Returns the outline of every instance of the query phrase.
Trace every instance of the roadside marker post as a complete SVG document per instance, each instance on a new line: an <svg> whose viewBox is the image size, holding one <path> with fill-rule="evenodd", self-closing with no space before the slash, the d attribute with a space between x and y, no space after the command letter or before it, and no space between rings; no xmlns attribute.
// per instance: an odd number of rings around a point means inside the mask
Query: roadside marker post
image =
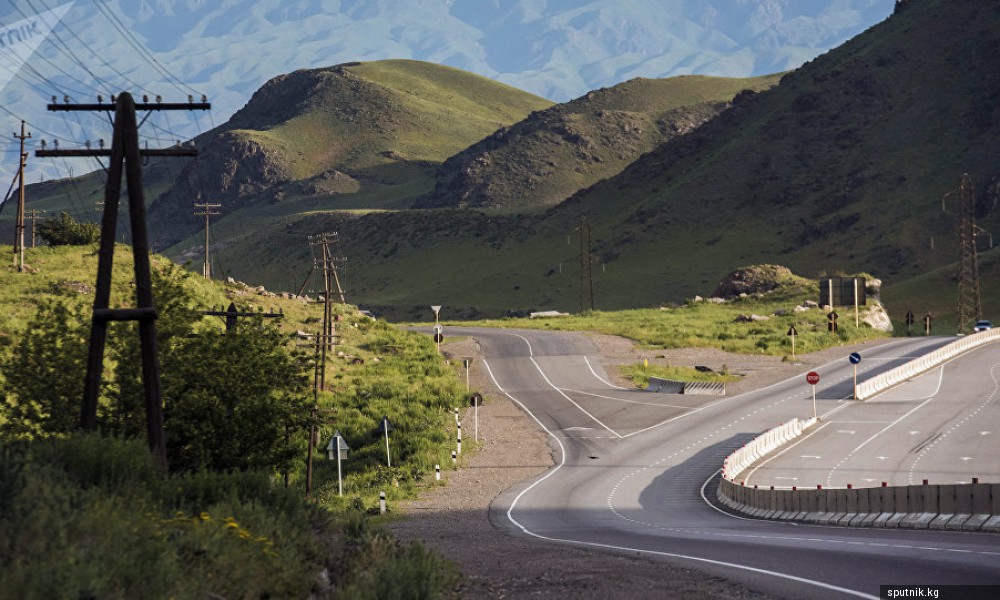
<svg viewBox="0 0 1000 600"><path fill-rule="evenodd" d="M817 413L816 398L816 385L820 380L820 375L814 371L810 372L806 375L807 384L808 382L812 387L813 413L813 418L818 419Z"/></svg>
<svg viewBox="0 0 1000 600"><path fill-rule="evenodd" d="M478 407L482 404L483 398L481 394L475 393L470 397L470 401L474 408L474 426L475 440L478 445Z"/></svg>
<svg viewBox="0 0 1000 600"><path fill-rule="evenodd" d="M857 366L861 361L861 355L856 352L850 354L849 358L850 362L854 365L854 376L853 397L854 401L858 399L857 394Z"/></svg>
<svg viewBox="0 0 1000 600"><path fill-rule="evenodd" d="M462 441L462 428L461 423L457 423L457 454L461 455Z"/></svg>
<svg viewBox="0 0 1000 600"><path fill-rule="evenodd" d="M794 361L795 357L795 339L798 334L794 324L790 326L787 335L791 338L791 342L792 358Z"/></svg>
<svg viewBox="0 0 1000 600"><path fill-rule="evenodd" d="M466 385L467 393L470 389L470 370L471 364L473 359L468 357L463 359L463 364L465 369L466 379Z"/></svg>
<svg viewBox="0 0 1000 600"><path fill-rule="evenodd" d="M384 491L380 491L379 499L380 505L380 514L385 514L386 510L386 494Z"/></svg>
<svg viewBox="0 0 1000 600"><path fill-rule="evenodd" d="M441 465L437 464L435 466L435 473L436 481L440 481L441 477L440 466Z"/></svg>

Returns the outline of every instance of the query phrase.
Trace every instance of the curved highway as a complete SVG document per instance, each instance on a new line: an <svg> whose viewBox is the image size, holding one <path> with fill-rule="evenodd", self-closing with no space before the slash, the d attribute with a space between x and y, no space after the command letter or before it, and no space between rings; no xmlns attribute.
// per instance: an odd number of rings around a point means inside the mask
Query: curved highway
<svg viewBox="0 0 1000 600"><path fill-rule="evenodd" d="M739 580L763 592L788 597L878 597L880 585L925 584L1000 584L1000 538L989 534L930 531L837 528L753 520L730 515L710 503L722 458L757 434L792 417L811 417L812 398L802 376L736 397L677 396L622 389L611 384L598 361L596 350L583 335L533 331L449 328L449 334L476 337L485 355L484 367L498 388L527 412L550 435L557 465L538 478L501 494L493 503L491 517L498 526L544 540L662 558ZM900 364L948 342L954 338L915 338L892 342L865 351L860 379ZM817 392L817 410L822 415L851 404L853 370L846 359L815 369L823 376Z"/></svg>

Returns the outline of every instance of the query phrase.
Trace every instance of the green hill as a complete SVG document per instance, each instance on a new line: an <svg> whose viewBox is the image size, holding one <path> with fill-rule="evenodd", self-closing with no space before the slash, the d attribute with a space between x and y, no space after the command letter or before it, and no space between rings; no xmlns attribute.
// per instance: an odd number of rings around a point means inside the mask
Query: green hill
<svg viewBox="0 0 1000 600"><path fill-rule="evenodd" d="M426 226L381 216L388 229L407 232L397 237L353 240L345 253L368 267L355 281L355 297L417 315L423 303L450 304L457 311L501 313L513 308L579 310L581 277L579 227L581 214L589 217L596 306L605 309L652 305L707 293L734 264L779 263L805 275L868 271L884 277L890 311L906 311L892 291L907 281L938 268L949 270L958 259L957 208L952 202L942 211L942 196L958 187L963 171L971 174L977 190L977 217L982 228L998 232L996 140L1000 134L1000 80L993 74L1000 61L1000 14L983 3L929 1L904 3L891 18L783 78L778 86L745 99L707 124L646 154L621 172L538 216L482 216L466 210L426 219ZM951 290L912 286L905 301L917 312L925 305L947 306ZM382 230L371 215L349 225L354 230ZM998 308L984 295L986 317Z"/></svg>
<svg viewBox="0 0 1000 600"><path fill-rule="evenodd" d="M447 160L437 172L435 189L416 203L421 207L486 207L513 210L557 204L579 190L618 173L642 154L675 137L690 132L725 109L734 96L745 90L758 91L776 84L780 75L744 79L694 76L653 79L637 78L612 87L590 92L580 98L533 113L522 121L500 130Z"/></svg>

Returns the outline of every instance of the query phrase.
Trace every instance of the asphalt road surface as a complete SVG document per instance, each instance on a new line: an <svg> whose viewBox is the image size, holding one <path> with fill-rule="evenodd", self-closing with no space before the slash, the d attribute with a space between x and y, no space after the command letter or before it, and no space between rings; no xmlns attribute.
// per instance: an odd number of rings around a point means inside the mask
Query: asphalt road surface
<svg viewBox="0 0 1000 600"><path fill-rule="evenodd" d="M920 484L924 479L933 484L969 484L975 476L982 482L1000 482L1000 393L1000 342L981 347L865 402L844 404L821 415L821 421L813 431L766 462L741 476L748 484L773 485L777 488L822 486L844 488L849 482L859 487Z"/></svg>
<svg viewBox="0 0 1000 600"><path fill-rule="evenodd" d="M575 544L629 554L640 554L699 568L743 582L764 592L787 597L878 597L880 585L957 584L1000 584L1000 538L993 534L826 527L747 519L723 512L711 502L723 457L759 433L791 418L812 416L812 397L803 376L735 397L678 396L622 389L611 384L598 361L599 354L584 336L551 332L449 328L449 334L475 337L483 347L485 368L501 391L521 406L551 437L557 465L538 478L507 491L493 502L491 517L498 527L551 542ZM861 380L941 346L954 338L912 338L868 349L859 368ZM816 394L819 415L842 415L852 403L853 369L846 359L816 369L823 377ZM845 472L853 476L851 458L834 470L834 480ZM921 422L920 430L926 438L932 430ZM928 451L920 461L929 466L932 460Z"/></svg>

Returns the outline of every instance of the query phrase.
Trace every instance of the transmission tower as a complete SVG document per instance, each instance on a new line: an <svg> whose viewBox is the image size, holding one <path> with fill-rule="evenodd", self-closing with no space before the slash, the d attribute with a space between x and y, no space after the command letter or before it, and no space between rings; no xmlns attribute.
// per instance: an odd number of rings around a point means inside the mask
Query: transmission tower
<svg viewBox="0 0 1000 600"><path fill-rule="evenodd" d="M976 238L983 230L975 225L975 210L974 189L970 176L966 172L957 191L946 194L945 199L957 193L959 209L960 262L958 280L957 333L970 333L976 320L980 319L982 314Z"/></svg>
<svg viewBox="0 0 1000 600"><path fill-rule="evenodd" d="M48 104L49 111L96 111L113 113L113 134L111 148L91 149L89 142L86 149L54 150L36 150L37 157L109 157L104 209L102 218L98 268L86 375L81 413L81 428L87 431L96 430L98 399L104 365L104 355L109 321L138 321L142 364L142 376L146 406L148 443L159 465L165 469L166 459L159 368L155 331L156 310L153 303L149 245L141 168L142 158L150 156L197 156L195 148L140 149L136 110L154 111L169 110L209 110L208 102L170 103L149 103L144 96L142 103L136 103L129 93L121 93L108 104L99 97L97 104ZM134 272L137 308L109 308L110 301L118 210L123 172L127 183L128 206L133 242Z"/></svg>

